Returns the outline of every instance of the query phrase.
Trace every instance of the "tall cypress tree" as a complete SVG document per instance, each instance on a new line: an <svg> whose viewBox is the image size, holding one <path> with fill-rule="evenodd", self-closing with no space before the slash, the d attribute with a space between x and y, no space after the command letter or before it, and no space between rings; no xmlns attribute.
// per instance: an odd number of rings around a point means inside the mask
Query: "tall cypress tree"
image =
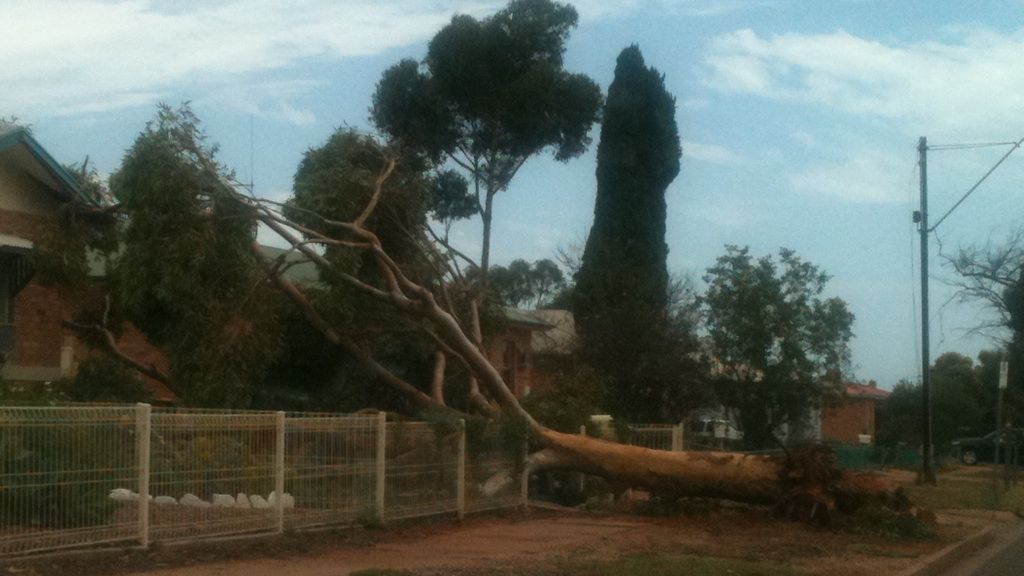
<svg viewBox="0 0 1024 576"><path fill-rule="evenodd" d="M645 65L640 49L633 44L619 55L614 78L608 93L598 150L595 216L576 281L573 304L583 360L604 376L607 408L614 414L632 421L668 420L682 416L673 401L686 383L680 381L679 369L670 364L682 354L669 326L665 191L680 171L681 148L674 116L675 98L666 91L661 73Z"/></svg>

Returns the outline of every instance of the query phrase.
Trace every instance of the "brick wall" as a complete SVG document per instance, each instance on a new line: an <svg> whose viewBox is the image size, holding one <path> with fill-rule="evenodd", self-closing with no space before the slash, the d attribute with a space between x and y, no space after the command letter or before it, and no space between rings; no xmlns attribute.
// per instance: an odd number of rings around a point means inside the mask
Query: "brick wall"
<svg viewBox="0 0 1024 576"><path fill-rule="evenodd" d="M16 338L14 355L7 361L19 366L34 367L52 367L59 370L61 363L61 349L64 343L65 331L61 325L62 321L70 317L70 308L56 288L41 285L32 280L15 298L15 306L14 321Z"/></svg>
<svg viewBox="0 0 1024 576"><path fill-rule="evenodd" d="M821 425L823 438L827 441L855 444L859 442L859 434L866 434L875 435L875 417L876 401L870 399L852 398L841 406L827 409L824 412Z"/></svg>

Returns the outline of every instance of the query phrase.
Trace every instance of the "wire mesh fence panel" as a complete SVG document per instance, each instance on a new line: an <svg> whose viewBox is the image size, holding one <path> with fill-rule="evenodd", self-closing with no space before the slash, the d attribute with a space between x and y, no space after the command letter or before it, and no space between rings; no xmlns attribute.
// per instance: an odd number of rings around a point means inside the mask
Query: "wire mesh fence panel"
<svg viewBox="0 0 1024 576"><path fill-rule="evenodd" d="M376 416L315 416L291 415L285 422L285 498L283 502L286 528L298 528L318 525L350 523L374 515L376 446L378 429Z"/></svg>
<svg viewBox="0 0 1024 576"><path fill-rule="evenodd" d="M635 424L629 426L628 441L625 443L635 446L658 450L670 451L674 449L673 442L673 435L675 434L676 426L669 424Z"/></svg>
<svg viewBox="0 0 1024 576"><path fill-rule="evenodd" d="M152 540L176 540L272 531L278 526L274 505L277 495L272 493L275 485L276 419L273 413L154 411L152 417L150 494L154 497L150 506L150 532Z"/></svg>
<svg viewBox="0 0 1024 576"><path fill-rule="evenodd" d="M480 428L474 428L467 431L466 467L465 478L465 508L467 512L476 512L517 506L522 504L522 483L524 479L522 472L524 447L519 440L504 433L500 425L488 425Z"/></svg>
<svg viewBox="0 0 1024 576"><path fill-rule="evenodd" d="M458 430L444 431L428 423L416 422L398 422L387 424L386 443L384 520L416 517L457 511L458 501L457 470L458 448Z"/></svg>
<svg viewBox="0 0 1024 576"><path fill-rule="evenodd" d="M0 407L0 557L49 550L132 540L139 535L138 506L138 459L136 455L135 414L133 407L71 408L32 408Z"/></svg>

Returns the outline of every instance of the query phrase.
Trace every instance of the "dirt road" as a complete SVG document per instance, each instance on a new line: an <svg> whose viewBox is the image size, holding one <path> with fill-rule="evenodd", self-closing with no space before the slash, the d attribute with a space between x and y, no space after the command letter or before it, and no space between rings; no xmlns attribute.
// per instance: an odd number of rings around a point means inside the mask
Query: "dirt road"
<svg viewBox="0 0 1024 576"><path fill-rule="evenodd" d="M467 566L485 559L491 561L543 556L583 547L600 547L602 541L616 539L627 533L634 535L654 528L648 523L620 518L607 519L563 517L515 523L501 522L475 524L462 529L444 530L410 542L400 541L379 543L370 547L344 548L312 556L285 558L266 558L150 571L142 573L149 576L345 576L355 571L373 568L386 569L416 569L443 566Z"/></svg>

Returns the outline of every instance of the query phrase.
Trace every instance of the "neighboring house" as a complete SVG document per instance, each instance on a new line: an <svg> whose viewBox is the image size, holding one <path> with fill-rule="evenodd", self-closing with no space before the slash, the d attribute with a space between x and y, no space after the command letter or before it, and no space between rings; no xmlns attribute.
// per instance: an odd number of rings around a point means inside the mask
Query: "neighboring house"
<svg viewBox="0 0 1024 576"><path fill-rule="evenodd" d="M1 376L4 382L32 383L50 381L74 374L79 359L90 353L61 323L73 315L73 307L56 287L43 285L36 280L30 252L50 234L58 233L54 217L61 208L74 201L89 206L102 207L102 199L89 197L79 186L76 181L35 139L24 127L0 123L0 353L3 357ZM164 356L132 326L126 326L119 343L127 353L160 364ZM149 385L157 401L170 401L174 396L160 384L150 381Z"/></svg>
<svg viewBox="0 0 1024 576"><path fill-rule="evenodd" d="M822 413L821 422L822 437L825 441L852 444L873 444L876 433L876 407L889 396L890 392L877 388L876 382L872 381L867 384L844 383L844 400L839 406L825 408Z"/></svg>
<svg viewBox="0 0 1024 576"><path fill-rule="evenodd" d="M509 389L519 398L526 396L534 386L535 371L533 365L533 344L534 334L550 330L553 326L535 316L532 312L511 308L503 308L507 329L491 337L485 344L485 352L488 358L501 375Z"/></svg>

